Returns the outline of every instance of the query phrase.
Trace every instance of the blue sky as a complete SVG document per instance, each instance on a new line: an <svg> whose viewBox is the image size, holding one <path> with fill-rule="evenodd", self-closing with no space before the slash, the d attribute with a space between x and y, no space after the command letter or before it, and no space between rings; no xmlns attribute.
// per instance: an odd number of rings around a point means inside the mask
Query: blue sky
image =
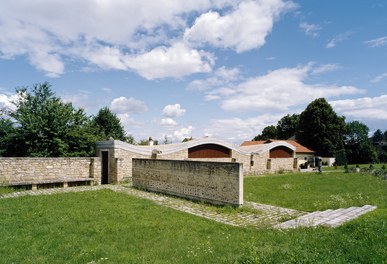
<svg viewBox="0 0 387 264"><path fill-rule="evenodd" d="M260 133L265 126L274 124L286 114L300 113L314 98L325 97L337 113L346 116L347 121L358 120L368 125L371 131L387 129L387 2L383 0L366 1L362 0L305 0L301 1L269 0L197 0L193 1L167 0L142 1L74 0L1 0L0 5L0 108L12 107L9 102L15 98L15 88L48 81L57 95L79 107L83 107L90 116L106 105L120 117L128 134L132 134L138 141L150 136L161 141L166 137L173 142L179 142L186 137L212 136L239 143Z"/></svg>

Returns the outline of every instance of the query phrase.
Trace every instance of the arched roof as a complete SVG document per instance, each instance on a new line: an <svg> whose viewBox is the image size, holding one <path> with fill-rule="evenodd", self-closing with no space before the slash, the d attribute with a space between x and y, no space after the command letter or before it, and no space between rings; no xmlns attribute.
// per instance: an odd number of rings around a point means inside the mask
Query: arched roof
<svg viewBox="0 0 387 264"><path fill-rule="evenodd" d="M117 148L129 151L135 153L143 155L151 155L153 150L161 151L160 156L165 155L171 154L182 150L187 149L201 145L208 144L216 144L227 148L237 152L244 155L259 154L267 152L276 147L280 146L284 146L294 151L295 151L295 147L287 142L281 141L274 142L266 144L259 145L245 146L237 146L226 141L217 138L203 137L205 138L196 139L189 141L181 143L169 144L162 145L144 146L134 145L124 142L117 140L105 141L97 142L96 145L97 149L110 148Z"/></svg>

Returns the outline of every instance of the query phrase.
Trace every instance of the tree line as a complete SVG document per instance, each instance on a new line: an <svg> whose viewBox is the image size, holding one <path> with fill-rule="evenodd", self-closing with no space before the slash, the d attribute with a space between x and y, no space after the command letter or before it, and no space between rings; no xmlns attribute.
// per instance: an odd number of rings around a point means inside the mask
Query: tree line
<svg viewBox="0 0 387 264"><path fill-rule="evenodd" d="M13 103L13 109L6 109L0 110L0 156L21 157L95 156L95 142L112 138L134 144L135 140L131 135L127 135L118 117L107 107L101 108L95 116L87 116L82 108L76 108L69 102L65 102L53 92L49 83L45 82L41 84L35 84L31 89L24 87L16 89L18 97ZM252 140L280 139L284 140L294 138L304 145L315 151L318 156L335 156L338 163L360 163L385 162L387 158L387 146L379 143L387 141L387 130L383 133L379 128L374 134L371 140L368 138L369 128L359 121L345 122L345 116L338 116L328 102L323 98L319 98L310 103L301 114L286 115L279 120L276 125L267 126ZM140 145L148 144L149 139L138 141ZM166 137L164 144L170 143ZM183 141L192 140L192 138L188 138ZM158 144L157 139L153 144Z"/></svg>
<svg viewBox="0 0 387 264"><path fill-rule="evenodd" d="M353 164L384 162L387 160L387 147L383 144L379 143L387 141L387 130L383 134L380 129L376 130L372 137L369 139L369 128L364 123L357 121L345 122L345 117L337 115L329 103L323 98L319 98L310 103L304 111L300 114L287 115L283 117L278 121L276 126L272 125L265 127L260 134L252 139L257 140L278 139L285 140L291 138L295 139L303 145L315 151L317 155L327 157L336 157L337 164L344 164L348 163Z"/></svg>
<svg viewBox="0 0 387 264"><path fill-rule="evenodd" d="M18 99L13 101L14 109L4 109L1 111L0 124L0 156L19 157L40 157L95 156L95 142L112 138L132 143L134 141L132 136L126 134L119 118L106 107L102 108L95 116L87 116L83 109L74 107L71 103L63 102L61 98L55 95L49 83L46 82L41 84L36 84L30 89L26 87L16 89Z"/></svg>

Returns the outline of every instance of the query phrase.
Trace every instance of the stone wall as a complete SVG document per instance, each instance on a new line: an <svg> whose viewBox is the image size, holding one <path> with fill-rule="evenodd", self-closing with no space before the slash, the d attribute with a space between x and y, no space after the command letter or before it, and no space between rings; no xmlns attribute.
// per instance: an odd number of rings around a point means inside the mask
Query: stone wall
<svg viewBox="0 0 387 264"><path fill-rule="evenodd" d="M135 158L151 158L147 156L135 153L120 149L116 148L118 149L114 149L114 156L115 160L111 161L117 163L116 166L117 170L116 175L117 176L113 177L113 182L120 182L124 180L129 181L131 181L132 175L132 165L133 167L132 160Z"/></svg>
<svg viewBox="0 0 387 264"><path fill-rule="evenodd" d="M271 171L273 172L288 171L292 171L297 169L297 161L296 164L296 168L294 168L294 158L272 158L271 161Z"/></svg>
<svg viewBox="0 0 387 264"><path fill-rule="evenodd" d="M133 171L132 176L133 182L133 186L153 191L166 193L187 198L219 204L243 205L243 176L242 165L239 163L213 162L205 162L180 160L133 159Z"/></svg>
<svg viewBox="0 0 387 264"><path fill-rule="evenodd" d="M101 170L100 159L95 157L91 158L31 158L27 157L5 158L1 157L0 160L0 183L17 183L37 181L42 181L62 179L95 178L95 183L100 183L101 175Z"/></svg>
<svg viewBox="0 0 387 264"><path fill-rule="evenodd" d="M162 153L157 156L158 159L178 160L181 160L188 159L188 149L184 149L173 153L168 154L164 154Z"/></svg>
<svg viewBox="0 0 387 264"><path fill-rule="evenodd" d="M269 158L269 152L265 153L257 154L253 154L249 160L249 170L244 169L245 174L256 175L261 175L271 173L277 173L281 171L293 171L298 169L294 167L295 158ZM245 166L246 161L245 160L244 165ZM297 167L297 162L296 165Z"/></svg>

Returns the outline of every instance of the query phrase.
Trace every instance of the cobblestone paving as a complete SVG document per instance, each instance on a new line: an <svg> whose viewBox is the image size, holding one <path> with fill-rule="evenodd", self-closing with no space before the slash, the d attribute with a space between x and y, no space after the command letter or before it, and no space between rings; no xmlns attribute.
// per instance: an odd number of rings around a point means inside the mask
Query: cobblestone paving
<svg viewBox="0 0 387 264"><path fill-rule="evenodd" d="M191 201L166 195L149 192L136 189L130 186L120 185L101 185L97 186L85 186L65 188L42 189L34 191L30 190L0 195L0 199L21 197L22 196L49 195L61 193L92 191L107 189L114 191L154 201L157 204L205 218L226 224L236 226L268 227L283 228L289 228L303 226L316 226L316 224L310 225L310 215L315 214L301 211L245 201L243 206L239 208L225 207L219 207L202 203ZM334 222L336 226L346 221L341 214L340 223L333 218L329 220ZM308 221L298 220L306 218ZM352 213L352 220L354 215Z"/></svg>

